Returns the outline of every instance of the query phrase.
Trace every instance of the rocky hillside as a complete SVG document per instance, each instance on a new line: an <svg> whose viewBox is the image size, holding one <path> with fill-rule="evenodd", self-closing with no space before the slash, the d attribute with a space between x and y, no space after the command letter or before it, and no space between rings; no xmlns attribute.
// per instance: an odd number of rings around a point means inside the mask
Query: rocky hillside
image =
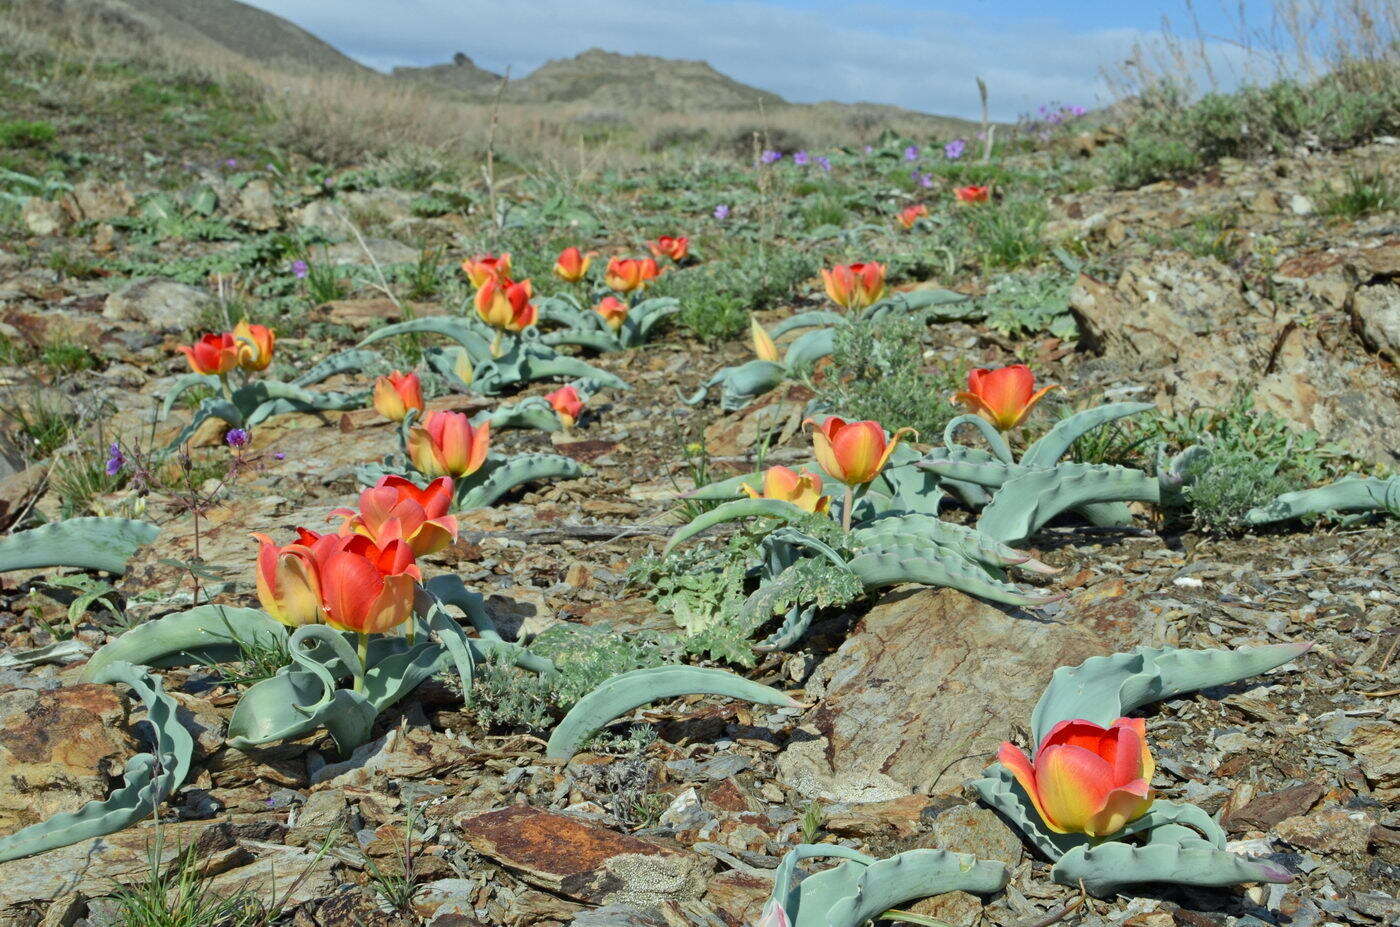
<svg viewBox="0 0 1400 927"><path fill-rule="evenodd" d="M101 55L78 69L73 45L0 35L0 757L0 924L745 927L763 922L776 893L799 927L930 922L958 927L1382 927L1400 918L1400 481L1395 478L1400 415L1400 147L1381 134L1327 146L1302 136L1266 154L1154 161L1128 125L1088 132L1071 117L1000 144L987 164L953 131L749 157L658 158L636 171L535 168L483 178L481 160L395 146L353 163L308 158L294 131L219 82ZM1091 757L1039 806L1017 795L1007 743L1028 750L1062 735ZM825 449L812 433L833 414L856 423L856 455ZM807 496L756 479L772 465L805 471ZM417 493L392 474L427 483L435 468L456 473L452 490ZM974 369L1010 370L1018 390L982 392ZM1079 813L1114 788L1116 816ZM734 478L746 476L770 497L747 501ZM574 275L564 248L592 259Z"/></svg>
<svg viewBox="0 0 1400 927"><path fill-rule="evenodd" d="M457 91L475 94L493 94L504 76L478 67L466 54L458 52L449 63L422 67L395 67L392 72L392 77L423 82Z"/></svg>

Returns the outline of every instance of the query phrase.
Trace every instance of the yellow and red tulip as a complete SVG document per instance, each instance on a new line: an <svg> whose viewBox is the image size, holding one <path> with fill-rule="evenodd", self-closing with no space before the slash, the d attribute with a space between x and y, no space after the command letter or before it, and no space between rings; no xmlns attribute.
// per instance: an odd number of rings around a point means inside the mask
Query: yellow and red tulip
<svg viewBox="0 0 1400 927"><path fill-rule="evenodd" d="M781 356L773 339L756 319L751 319L751 338L755 354L759 359L779 364Z"/></svg>
<svg viewBox="0 0 1400 927"><path fill-rule="evenodd" d="M423 411L424 405L420 380L417 374L412 372L405 374L395 370L388 375L377 378L373 392L373 406L384 417L395 422L403 421L409 410Z"/></svg>
<svg viewBox="0 0 1400 927"><path fill-rule="evenodd" d="M815 456L822 469L836 479L851 487L868 483L878 475L905 434L914 432L912 428L901 428L888 438L883 428L875 421L848 422L832 415L818 425L810 419L803 423L816 425L812 435Z"/></svg>
<svg viewBox="0 0 1400 927"><path fill-rule="evenodd" d="M821 271L827 295L837 304L847 309L857 310L866 308L880 300L885 292L885 266L874 261L847 265L841 265Z"/></svg>
<svg viewBox="0 0 1400 927"><path fill-rule="evenodd" d="M617 292L629 293L645 286L647 282L647 271L642 260L617 258L613 257L609 262L605 270L604 281L609 288ZM648 259L654 268L656 261Z"/></svg>
<svg viewBox="0 0 1400 927"><path fill-rule="evenodd" d="M1057 386L1051 385L1035 391L1035 376L1026 365L1017 364L997 369L976 368L969 372L966 390L955 393L954 400L987 419L1001 431L1017 427L1040 400Z"/></svg>
<svg viewBox="0 0 1400 927"><path fill-rule="evenodd" d="M567 385L550 393L545 397L565 428L571 429L582 413L584 402L573 385Z"/></svg>
<svg viewBox="0 0 1400 927"><path fill-rule="evenodd" d="M626 303L613 296L605 296L593 309L614 332L620 330L627 318L630 310Z"/></svg>
<svg viewBox="0 0 1400 927"><path fill-rule="evenodd" d="M517 283L504 278L486 280L477 291L474 300L474 305L478 315L485 323L501 331L518 332L536 323L538 316L537 307L530 301L532 297L532 285L528 279Z"/></svg>
<svg viewBox="0 0 1400 927"><path fill-rule="evenodd" d="M449 512L453 496L453 481L447 477L440 477L422 489L399 475L386 475L373 487L362 491L359 500L359 511L341 507L330 514L344 518L339 533L343 535L358 534L367 537L377 545L383 546L394 540L403 541L415 557L434 553L446 547L457 538L458 522Z"/></svg>
<svg viewBox="0 0 1400 927"><path fill-rule="evenodd" d="M509 279L511 271L511 253L504 253L498 256L490 255L479 255L463 260L461 267L473 286L479 288L488 280L499 279Z"/></svg>
<svg viewBox="0 0 1400 927"><path fill-rule="evenodd" d="M821 494L822 480L817 474L809 472L800 473L783 466L774 466L765 471L761 493L745 482L739 488L751 498L775 499L788 502L808 512L823 513L829 509L830 498Z"/></svg>
<svg viewBox="0 0 1400 927"><path fill-rule="evenodd" d="M466 414L447 411L436 411L428 414L421 423L411 427L407 442L410 460L419 472L431 478L450 476L457 479L470 475L482 466L489 450L490 426L489 420L478 427L473 426Z"/></svg>
<svg viewBox="0 0 1400 927"><path fill-rule="evenodd" d="M193 346L181 346L180 350L185 354L193 371L198 374L223 376L239 365L239 347L232 333L204 334Z"/></svg>
<svg viewBox="0 0 1400 927"><path fill-rule="evenodd" d="M416 586L422 577L407 542L396 539L379 546L362 534L328 534L318 538L311 547L319 575L322 611L325 622L335 628L364 635L391 631L412 616Z"/></svg>
<svg viewBox="0 0 1400 927"><path fill-rule="evenodd" d="M919 219L928 216L928 209L926 205L922 204L915 204L905 207L898 215L898 220L901 226L906 230L911 229Z"/></svg>
<svg viewBox="0 0 1400 927"><path fill-rule="evenodd" d="M594 253L583 254L578 247L570 247L563 250L558 257L553 269L555 275L566 282L575 283L583 279L588 271Z"/></svg>
<svg viewBox="0 0 1400 927"><path fill-rule="evenodd" d="M1147 812L1154 798L1150 785L1155 765L1146 741L1145 720L1122 717L1106 729L1085 720L1065 720L1054 726L1037 748L1033 763L1022 751L1009 743L1003 743L996 758L1013 773L1048 828L1057 833L1083 833L1094 838L1110 837Z"/></svg>
<svg viewBox="0 0 1400 927"><path fill-rule="evenodd" d="M952 189L956 200L965 204L976 204L988 202L990 198L990 186L971 185Z"/></svg>
<svg viewBox="0 0 1400 927"><path fill-rule="evenodd" d="M664 257L678 263L688 255L688 237L661 236L647 245L656 259Z"/></svg>
<svg viewBox="0 0 1400 927"><path fill-rule="evenodd" d="M259 600L264 610L276 620L290 627L318 623L322 620L320 584L315 559L309 546L301 540L279 547L265 534L252 534L260 543L257 565L256 587Z"/></svg>
<svg viewBox="0 0 1400 927"><path fill-rule="evenodd" d="M239 365L246 370L264 370L270 365L273 355L276 339L275 333L267 326L249 323L246 319L239 322L232 333L238 345Z"/></svg>

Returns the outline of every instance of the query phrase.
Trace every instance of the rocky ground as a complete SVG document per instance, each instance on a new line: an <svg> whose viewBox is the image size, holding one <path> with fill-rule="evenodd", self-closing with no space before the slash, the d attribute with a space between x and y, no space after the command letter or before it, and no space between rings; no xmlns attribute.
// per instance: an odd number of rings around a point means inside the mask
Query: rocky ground
<svg viewBox="0 0 1400 927"><path fill-rule="evenodd" d="M1293 884L1228 891L1151 890L1082 904L1067 920L1140 926L1384 924L1400 920L1400 555L1393 523L1286 528L1240 537L1201 536L1144 516L1139 528L1112 532L1058 524L1033 540L1036 554L1064 571L1046 584L1068 597L1031 613L989 605L955 592L906 587L822 620L792 653L765 655L748 676L793 692L807 708L771 709L694 697L640 711L656 735L559 762L545 760L538 736L482 725L448 681L435 679L379 719L378 738L344 759L319 735L254 754L231 748L223 737L238 690L211 667L162 671L196 740L196 773L150 824L0 866L0 924L122 924L118 887L145 884L189 846L211 893L248 892L296 925L740 925L755 922L785 848L808 838L843 843L876 855L935 846L1004 861L1015 874L1006 891L985 900L959 892L919 901L910 910L956 927L1032 925L1076 899L1007 825L963 788L1006 738L1024 744L1030 710L1055 667L1142 644L1211 647L1308 640L1314 649L1271 674L1148 709L1159 791L1215 813L1240 851L1273 858L1297 875ZM1349 152L1226 165L1193 183L1057 194L1048 236L1081 242L1089 258L1070 300L1084 337L1075 345L1044 337L1017 344L976 324L952 323L929 332L928 358L1007 362L1019 351L1072 397L1149 398L1168 410L1213 403L1243 384L1261 405L1373 464L1393 466L1400 441L1400 230L1391 211L1343 225L1317 215L1316 186L1358 164L1400 165L1393 142ZM805 459L805 386L786 386L738 414L680 402L718 367L747 359L745 344L706 347L673 331L646 349L592 359L633 387L600 395L576 434L505 433L505 450L556 450L590 466L588 477L536 487L463 517L459 542L427 560L428 572L454 572L482 594L502 631L527 639L562 621L637 633L676 629L626 575L677 524L676 493L693 485L685 447L704 442L717 475L750 469L759 434L777 433L769 462ZM101 270L112 259L197 258L237 244L171 239L150 246L124 225L150 190L92 181L63 199L26 204L22 236L0 248L0 330L11 344L80 346L95 362L64 370L24 360L0 369L9 402L20 407L49 391L92 409L106 436L173 436L188 410L153 424L152 403L184 368L174 348L253 291L242 278L180 281ZM188 606L197 592L185 563L200 561L200 599L254 605L251 533L319 525L329 509L355 503L354 467L395 449L395 429L369 411L281 416L258 428L232 475L208 478L217 500L194 518L178 492L154 493L139 504L162 533L115 584L129 622ZM86 655L120 630L90 611L62 664L0 663L0 833L105 796L145 736L138 702L77 679ZM415 217L408 190L295 194L260 178L234 188L214 169L196 176L219 194L220 214L249 234L331 224L337 211L378 218L365 244L343 234L316 258L363 272L418 261L422 242L459 242L461 219ZM306 308L311 324L278 344L289 358L318 358L404 311L371 284ZM0 634L7 655L51 643L67 606L34 592L43 576L7 573L0 589ZM0 483L0 521L64 513L63 486L49 479L52 460L17 461ZM95 493L95 511L130 512L136 498L130 487ZM418 315L459 311L453 299L431 296L410 306ZM477 410L490 400L446 395L432 407ZM764 315L774 319L818 303L805 294ZM217 431L204 432L205 454L225 454ZM1174 235L1226 237L1193 250ZM975 292L975 278L942 281Z"/></svg>

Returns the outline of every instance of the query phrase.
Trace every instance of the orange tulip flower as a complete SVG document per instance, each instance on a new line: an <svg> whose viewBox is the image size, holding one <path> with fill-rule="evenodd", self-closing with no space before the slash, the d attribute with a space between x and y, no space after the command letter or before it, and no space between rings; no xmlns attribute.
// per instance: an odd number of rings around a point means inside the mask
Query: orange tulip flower
<svg viewBox="0 0 1400 927"><path fill-rule="evenodd" d="M1047 827L1057 833L1083 833L1096 839L1111 836L1147 812L1154 797L1150 784L1155 765L1146 741L1145 720L1122 717L1106 729L1085 720L1067 720L1054 726L1037 749L1033 763L1022 751L1009 743L1003 743L997 757L1024 789Z"/></svg>
<svg viewBox="0 0 1400 927"><path fill-rule="evenodd" d="M880 300L885 293L885 267L875 262L839 265L831 269L821 269L827 295L835 302L846 309L857 310L866 308Z"/></svg>
<svg viewBox="0 0 1400 927"><path fill-rule="evenodd" d="M478 427L472 426L468 417L460 412L436 411L428 414L421 424L411 427L407 443L410 460L419 472L431 478L450 476L457 479L470 475L482 466L489 450L490 426L489 420Z"/></svg>
<svg viewBox="0 0 1400 927"><path fill-rule="evenodd" d="M918 219L928 216L928 209L926 205L922 204L916 204L905 207L898 215L898 221L905 230L912 229Z"/></svg>
<svg viewBox="0 0 1400 927"><path fill-rule="evenodd" d="M499 279L509 279L511 271L511 253L504 253L498 256L488 255L479 255L463 260L461 267L473 286L479 288L488 280Z"/></svg>
<svg viewBox="0 0 1400 927"><path fill-rule="evenodd" d="M266 534L252 534L260 543L257 565L256 585L258 598L264 610L276 620L290 627L321 622L322 617L320 584L315 561L309 546L299 541L278 547Z"/></svg>
<svg viewBox="0 0 1400 927"><path fill-rule="evenodd" d="M395 370L388 375L377 378L373 392L373 407L386 418L395 422L403 421L410 409L422 412L424 405L420 380L417 374L412 372L405 374Z"/></svg>
<svg viewBox="0 0 1400 927"><path fill-rule="evenodd" d="M798 473L784 466L773 466L764 473L762 493L746 483L742 483L740 489L751 498L777 499L788 502L808 512L823 513L829 509L830 498L821 494L822 480L817 474L809 472Z"/></svg>
<svg viewBox="0 0 1400 927"><path fill-rule="evenodd" d="M570 429L580 417L584 404L575 387L571 385L567 385L555 391L550 393L545 397L565 428Z"/></svg>
<svg viewBox="0 0 1400 927"><path fill-rule="evenodd" d="M577 247L570 247L563 250L558 257L553 269L555 275L566 282L575 283L583 279L588 271L594 251L584 256Z"/></svg>
<svg viewBox="0 0 1400 927"><path fill-rule="evenodd" d="M224 376L240 364L240 349L234 335L229 332L219 334L206 334L192 346L181 346L180 350L185 354L193 371L199 374Z"/></svg>
<svg viewBox="0 0 1400 927"><path fill-rule="evenodd" d="M473 302L478 315L484 322L500 331L518 332L534 324L538 317L537 307L531 302L532 286L529 279L516 283L504 278L486 280L477 291Z"/></svg>
<svg viewBox="0 0 1400 927"><path fill-rule="evenodd" d="M989 201L990 195L990 186L984 186L971 185L953 189L953 195L959 202L967 204L977 204Z"/></svg>
<svg viewBox="0 0 1400 927"><path fill-rule="evenodd" d="M991 421L997 428L1004 431L1017 427L1040 400L1050 391L1058 387L1051 385L1035 391L1035 376L1026 365L1018 364L993 370L982 368L973 369L968 373L967 389L954 395L954 400Z"/></svg>
<svg viewBox="0 0 1400 927"><path fill-rule="evenodd" d="M614 332L619 331L627 318L630 310L627 304L613 296L606 296L594 307L595 311Z"/></svg>
<svg viewBox="0 0 1400 927"><path fill-rule="evenodd" d="M887 438L884 430L876 421L849 422L831 415L812 432L814 452L818 462L827 473L849 486L862 485L876 478L905 434L912 433L912 428L901 428L891 438ZM804 424L817 424L809 418Z"/></svg>
<svg viewBox="0 0 1400 927"><path fill-rule="evenodd" d="M389 475L381 478L374 487L362 491L359 500L359 511L347 508L336 509L330 515L343 518L339 533L343 535L360 534L382 547L394 540L404 541L415 557L434 553L446 547L457 538L458 522L449 512L453 496L453 481L447 477L437 478L423 490L402 476Z"/></svg>
<svg viewBox="0 0 1400 927"><path fill-rule="evenodd" d="M623 293L629 293L645 286L651 278L655 277L659 272L653 259L646 260L611 258L605 270L604 282L612 290ZM645 265L650 262L650 267Z"/></svg>
<svg viewBox="0 0 1400 927"><path fill-rule="evenodd" d="M645 258L640 262L641 266L641 280L643 288L647 287L661 275L661 269L654 258Z"/></svg>
<svg viewBox="0 0 1400 927"><path fill-rule="evenodd" d="M648 244L649 248L656 259L664 257L678 263L688 255L688 237L661 236Z"/></svg>
<svg viewBox="0 0 1400 927"><path fill-rule="evenodd" d="M321 587L321 601L325 622L336 629L364 635L389 632L412 616L416 585L422 578L408 544L395 538L381 547L362 534L343 535L330 534L319 537L311 547L317 566Z"/></svg>
<svg viewBox="0 0 1400 927"><path fill-rule="evenodd" d="M751 338L755 354L759 359L779 364L781 356L773 339L759 323L756 319L751 319Z"/></svg>
<svg viewBox="0 0 1400 927"><path fill-rule="evenodd" d="M232 334L238 344L239 366L246 370L264 370L270 365L274 350L276 339L275 333L268 327L258 324L250 324L245 318L236 325Z"/></svg>

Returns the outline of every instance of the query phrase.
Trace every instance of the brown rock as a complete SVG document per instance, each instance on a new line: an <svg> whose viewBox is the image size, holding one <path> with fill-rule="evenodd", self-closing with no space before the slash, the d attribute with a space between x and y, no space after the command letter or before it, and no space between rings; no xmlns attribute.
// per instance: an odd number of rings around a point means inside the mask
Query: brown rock
<svg viewBox="0 0 1400 927"><path fill-rule="evenodd" d="M1268 830L1284 819L1306 813L1323 795L1325 790L1318 784L1309 782L1278 791L1258 796L1230 814L1225 824L1229 832L1237 833L1249 830Z"/></svg>
<svg viewBox="0 0 1400 927"><path fill-rule="evenodd" d="M712 909L727 923L736 927L758 923L764 906L773 891L771 879L765 879L736 870L730 870L721 873L708 881L703 905Z"/></svg>
<svg viewBox="0 0 1400 927"><path fill-rule="evenodd" d="M806 386L789 385L774 390L738 412L729 414L716 421L705 430L705 444L711 454L718 456L735 456L746 452L762 438L769 438L773 447L781 447L800 429L806 407L813 394Z"/></svg>
<svg viewBox="0 0 1400 927"><path fill-rule="evenodd" d="M981 919L982 909L982 902L977 896L961 891L952 891L922 899L908 907L915 914L923 915L956 927L972 927Z"/></svg>
<svg viewBox="0 0 1400 927"><path fill-rule="evenodd" d="M45 236L57 235L65 231L72 221L59 202L45 200L39 197L31 197L24 202L21 211L21 217L26 228L34 235Z"/></svg>
<svg viewBox="0 0 1400 927"><path fill-rule="evenodd" d="M1146 625L1139 604L1120 598L1080 611L1080 623L1055 623L980 601L950 589L890 593L864 617L837 652L822 663L808 684L809 693L826 686L820 705L807 715L803 727L779 760L780 779L808 797L838 802L878 801L954 788L983 769L1000 743L1021 731L1053 670L1139 640Z"/></svg>
<svg viewBox="0 0 1400 927"><path fill-rule="evenodd" d="M90 179L77 184L72 192L66 196L62 202L63 207L73 221L95 220L104 221L129 215L136 205L135 198L123 182L109 185Z"/></svg>
<svg viewBox="0 0 1400 927"><path fill-rule="evenodd" d="M562 815L527 806L516 806L471 817L461 822L462 834L474 850L501 863L528 882L577 900L596 903L617 895L653 903L668 899L696 899L705 891L705 882L714 862L666 845L621 834Z"/></svg>
<svg viewBox="0 0 1400 927"><path fill-rule="evenodd" d="M278 228L281 222L276 209L275 199L271 185L266 179L258 178L246 184L240 191L234 217L250 229L264 231Z"/></svg>
<svg viewBox="0 0 1400 927"><path fill-rule="evenodd" d="M938 814L934 820L931 834L919 845L974 855L981 858L1000 861L1012 868L1019 864L1023 851L1022 839L995 812L981 805L956 805Z"/></svg>
<svg viewBox="0 0 1400 927"><path fill-rule="evenodd" d="M1368 347L1394 362L1400 362L1400 286L1388 283L1358 288L1354 295L1352 308L1361 337Z"/></svg>
<svg viewBox="0 0 1400 927"><path fill-rule="evenodd" d="M1329 854L1361 855L1365 853L1371 829L1375 822L1364 813L1333 807L1310 814L1285 819L1273 828L1278 837L1293 846Z"/></svg>
<svg viewBox="0 0 1400 927"><path fill-rule="evenodd" d="M925 818L938 807L932 799L921 795L908 795L886 801L834 805L823 810L822 826L825 831L838 837L857 837L868 839L879 837L909 838L915 835L927 825Z"/></svg>
<svg viewBox="0 0 1400 927"><path fill-rule="evenodd" d="M126 758L135 752L135 743L125 730L129 708L124 698L111 686L85 684L44 691L17 688L0 694L0 833L8 833L61 812L72 812L88 801L108 797L110 777L119 774Z"/></svg>

